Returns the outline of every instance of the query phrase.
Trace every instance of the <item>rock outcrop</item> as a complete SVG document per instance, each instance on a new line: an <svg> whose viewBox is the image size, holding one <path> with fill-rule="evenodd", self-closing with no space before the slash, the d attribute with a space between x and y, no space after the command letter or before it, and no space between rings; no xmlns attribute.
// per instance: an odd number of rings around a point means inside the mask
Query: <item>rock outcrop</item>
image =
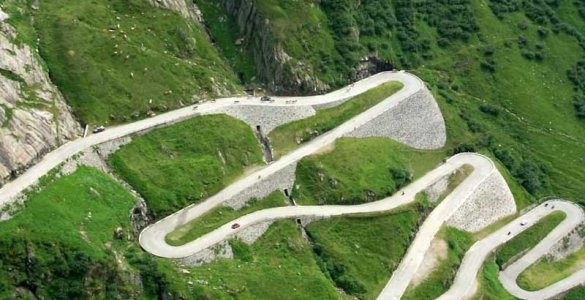
<svg viewBox="0 0 585 300"><path fill-rule="evenodd" d="M12 177L18 175L48 152L64 143L81 136L81 128L73 117L71 112L59 90L53 85L36 51L26 44L15 42L17 33L15 29L6 22L10 17L7 13L0 10L0 186Z"/></svg>
<svg viewBox="0 0 585 300"><path fill-rule="evenodd" d="M174 11L181 15L185 18L190 18L195 20L199 22L203 21L201 14L199 10L192 0L150 0L151 4L157 7L166 9Z"/></svg>
<svg viewBox="0 0 585 300"><path fill-rule="evenodd" d="M320 93L330 89L328 85L319 80L312 70L312 64L298 60L287 53L282 43L275 38L271 31L270 21L261 14L258 9L253 0L221 0L225 6L229 15L236 21L240 29L240 41L243 41L242 46L248 47L251 51L256 68L257 75L262 81L266 83L268 89L277 94L295 94Z"/></svg>

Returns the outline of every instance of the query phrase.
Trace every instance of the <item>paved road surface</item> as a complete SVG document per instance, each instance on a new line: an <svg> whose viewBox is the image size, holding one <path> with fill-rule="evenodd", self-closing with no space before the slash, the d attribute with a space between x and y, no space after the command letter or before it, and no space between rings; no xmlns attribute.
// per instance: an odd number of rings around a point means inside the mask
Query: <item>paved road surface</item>
<svg viewBox="0 0 585 300"><path fill-rule="evenodd" d="M222 107L242 105L256 105L287 106L298 105L296 106L323 104L333 102L355 96L389 81L400 81L406 86L395 94L391 99L402 99L424 87L423 82L417 77L408 73L398 72L382 72L355 83L351 88L344 88L324 95L304 97L274 97L274 103L262 103L259 97L249 97L249 96L219 99L203 103L197 107L190 106L162 114L157 116L132 123L111 128L101 133L78 139L65 144L44 156L40 161L14 180L4 185L0 190L0 207L15 200L21 192L37 183L40 178L75 154L88 149L96 145L135 133L160 126L164 126L198 115L212 112ZM375 115L379 114L383 107L378 106L376 110L371 111L362 117L344 125L346 130L351 126L358 126L367 121ZM285 103L291 99L301 100L291 104Z"/></svg>
<svg viewBox="0 0 585 300"><path fill-rule="evenodd" d="M173 258L185 257L223 241L249 226L265 221L306 216L331 216L392 210L413 201L416 194L443 176L466 164L472 165L475 169L426 219L401 263L377 299L399 299L411 281L434 237L442 226L483 180L496 170L492 162L487 158L477 154L468 153L458 154L393 196L376 202L352 206L300 206L275 208L258 211L239 218L189 243L177 247L168 245L163 238L176 228L202 215L256 182L258 176L264 178L334 142L338 138L371 120L425 87L421 80L411 74L384 72L355 83L351 88L344 88L326 95L306 97L275 97L275 102L263 105L285 106L323 104L355 96L383 83L391 81L401 81L405 87L384 101L329 132L315 139L270 165L240 180L201 203L187 207L148 227L141 233L140 243L144 249L158 256ZM477 288L476 277L485 260L492 251L552 211L550 207L554 204L556 210L563 210L568 217L535 247L501 273L500 278L505 288L516 297L527 299L546 299L585 282L585 270L577 272L565 279L542 290L533 292L525 291L517 286L516 279L521 272L546 253L549 248L585 219L582 209L573 204L562 201L552 201L548 207L539 206L473 245L466 255L451 288L439 299L463 299L471 297ZM20 176L0 189L0 206L15 200L22 191L36 183L38 179L72 156L95 145L159 126L165 126L201 114L213 112L219 108L232 105L259 105L259 97L237 97L220 99L202 104L197 107L190 106L147 119L109 129L105 132L70 142L49 153L37 164ZM237 229L230 229L234 221L242 225ZM520 219L528 221L528 226L519 226ZM291 104L285 102L292 99L302 100Z"/></svg>
<svg viewBox="0 0 585 300"><path fill-rule="evenodd" d="M579 224L585 220L585 216L582 209L577 205L566 201L554 200L542 204L516 219L485 238L475 243L466 254L461 265L454 282L449 291L440 297L441 300L454 299L467 299L474 295L477 288L476 277L487 258L494 250L533 225L539 220L554 211L563 211L568 216L536 246L499 274L500 280L506 290L516 297L523 299L548 299L568 290L573 287L585 283L585 270L580 271L567 278L539 291L530 292L522 289L515 283L519 274L541 257L545 255L549 249L565 236ZM519 225L521 221L529 222L524 226ZM511 231L511 235L506 234Z"/></svg>

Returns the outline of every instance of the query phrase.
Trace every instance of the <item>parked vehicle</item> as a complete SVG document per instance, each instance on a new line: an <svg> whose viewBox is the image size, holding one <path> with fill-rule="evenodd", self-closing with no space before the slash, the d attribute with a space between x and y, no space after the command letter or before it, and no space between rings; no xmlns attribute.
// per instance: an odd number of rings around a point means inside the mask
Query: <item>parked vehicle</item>
<svg viewBox="0 0 585 300"><path fill-rule="evenodd" d="M234 223L231 227L232 229L236 229L240 227L241 226L237 223Z"/></svg>
<svg viewBox="0 0 585 300"><path fill-rule="evenodd" d="M92 132L95 134L98 133L105 131L106 128L104 126L100 125L100 126L95 127Z"/></svg>

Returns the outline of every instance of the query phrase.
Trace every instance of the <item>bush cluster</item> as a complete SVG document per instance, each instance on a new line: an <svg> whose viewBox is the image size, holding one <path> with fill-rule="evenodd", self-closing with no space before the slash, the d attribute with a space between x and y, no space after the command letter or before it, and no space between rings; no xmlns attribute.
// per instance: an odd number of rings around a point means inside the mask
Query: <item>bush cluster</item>
<svg viewBox="0 0 585 300"><path fill-rule="evenodd" d="M327 255L322 245L315 243L313 247L313 250L316 255L318 264L323 273L327 275L335 284L338 287L345 291L348 295L359 296L366 292L364 284L354 277L347 273L347 267L342 263L338 263L333 259Z"/></svg>
<svg viewBox="0 0 585 300"><path fill-rule="evenodd" d="M577 93L574 98L574 106L576 111L576 115L580 118L585 120L585 59L582 59L575 64L572 68L567 71L567 76L574 86L577 91Z"/></svg>
<svg viewBox="0 0 585 300"><path fill-rule="evenodd" d="M0 242L0 265L3 269L0 273L0 297L13 298L24 290L39 299L85 299L94 297L106 299L119 299L132 298L134 293L124 280L116 265L114 255L97 258L88 255L85 251L59 243L33 240L23 237L5 237ZM25 298L29 297L26 293L20 296Z"/></svg>

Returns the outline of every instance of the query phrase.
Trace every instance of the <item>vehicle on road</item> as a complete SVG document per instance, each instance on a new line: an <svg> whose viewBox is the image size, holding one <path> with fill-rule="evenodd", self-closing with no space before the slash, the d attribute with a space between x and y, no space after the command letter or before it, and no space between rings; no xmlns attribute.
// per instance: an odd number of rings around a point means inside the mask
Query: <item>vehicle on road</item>
<svg viewBox="0 0 585 300"><path fill-rule="evenodd" d="M260 100L260 101L265 102L271 102L272 100L272 98L268 96L262 96Z"/></svg>
<svg viewBox="0 0 585 300"><path fill-rule="evenodd" d="M526 220L522 220L520 223L521 226L525 226L527 223L527 221Z"/></svg>
<svg viewBox="0 0 585 300"><path fill-rule="evenodd" d="M232 229L236 229L240 227L241 226L237 223L234 223L231 227Z"/></svg>
<svg viewBox="0 0 585 300"><path fill-rule="evenodd" d="M95 134L98 133L105 131L106 128L102 125L98 126L96 126L93 130L92 132Z"/></svg>

